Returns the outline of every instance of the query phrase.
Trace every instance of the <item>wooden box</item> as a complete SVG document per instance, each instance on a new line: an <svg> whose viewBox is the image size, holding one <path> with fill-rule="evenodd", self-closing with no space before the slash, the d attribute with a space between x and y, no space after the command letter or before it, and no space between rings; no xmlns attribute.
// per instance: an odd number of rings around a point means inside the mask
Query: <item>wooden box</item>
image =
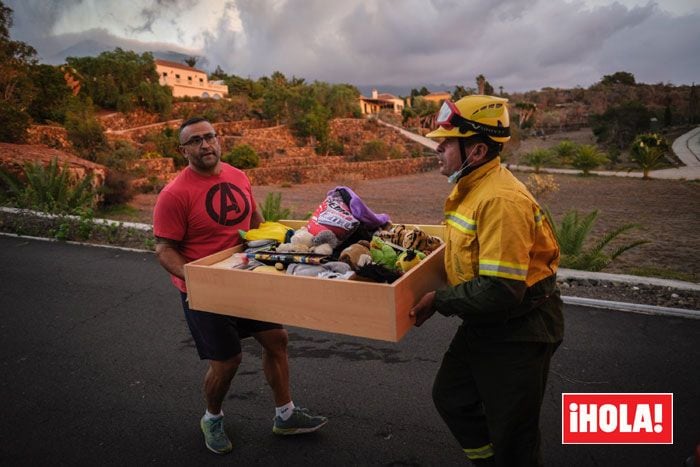
<svg viewBox="0 0 700 467"><path fill-rule="evenodd" d="M189 302L191 309L279 323L304 328L394 342L398 342L414 324L408 315L411 308L424 294L446 284L443 259L445 245L441 247L392 284L385 284L357 281L323 279L231 269L231 255L243 249L240 245L184 265ZM443 226L417 226L429 234L443 237ZM280 221L296 230L307 223L300 221Z"/></svg>

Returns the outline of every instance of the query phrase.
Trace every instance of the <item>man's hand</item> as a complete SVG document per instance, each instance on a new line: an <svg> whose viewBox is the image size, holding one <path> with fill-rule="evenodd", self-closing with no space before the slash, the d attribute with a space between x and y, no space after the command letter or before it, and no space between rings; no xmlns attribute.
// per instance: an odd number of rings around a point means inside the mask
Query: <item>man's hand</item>
<svg viewBox="0 0 700 467"><path fill-rule="evenodd" d="M435 296L435 291L432 291L425 294L417 304L410 310L409 315L410 318L415 319L414 325L417 327L421 326L425 321L432 317L435 312L434 304Z"/></svg>

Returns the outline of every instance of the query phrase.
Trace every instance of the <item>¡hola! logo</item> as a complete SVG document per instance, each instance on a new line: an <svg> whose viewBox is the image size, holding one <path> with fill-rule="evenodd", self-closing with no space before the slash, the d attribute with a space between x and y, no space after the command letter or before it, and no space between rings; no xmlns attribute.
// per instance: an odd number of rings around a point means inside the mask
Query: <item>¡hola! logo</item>
<svg viewBox="0 0 700 467"><path fill-rule="evenodd" d="M562 444L673 444L673 393L562 393Z"/></svg>

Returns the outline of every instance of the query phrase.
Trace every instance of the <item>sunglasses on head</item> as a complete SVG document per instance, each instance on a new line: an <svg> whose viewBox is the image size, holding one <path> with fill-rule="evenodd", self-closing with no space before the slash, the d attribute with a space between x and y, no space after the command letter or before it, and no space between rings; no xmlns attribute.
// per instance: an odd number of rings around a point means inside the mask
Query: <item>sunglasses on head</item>
<svg viewBox="0 0 700 467"><path fill-rule="evenodd" d="M458 128L460 133L465 133L472 131L495 137L506 137L510 136L510 129L500 126L486 125L466 118L462 116L459 110L452 101L446 100L443 104L438 112L436 119L436 124L441 127L447 130Z"/></svg>

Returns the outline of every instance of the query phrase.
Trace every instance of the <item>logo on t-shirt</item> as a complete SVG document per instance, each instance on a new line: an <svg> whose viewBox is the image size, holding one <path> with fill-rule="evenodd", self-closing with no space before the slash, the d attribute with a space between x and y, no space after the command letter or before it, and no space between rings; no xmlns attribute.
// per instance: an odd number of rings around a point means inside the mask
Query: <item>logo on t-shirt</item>
<svg viewBox="0 0 700 467"><path fill-rule="evenodd" d="M247 217L250 211L249 201L241 189L230 183L221 183L211 187L208 192L206 198L206 210L208 214L213 220L219 224L227 226L232 226L237 224Z"/></svg>

